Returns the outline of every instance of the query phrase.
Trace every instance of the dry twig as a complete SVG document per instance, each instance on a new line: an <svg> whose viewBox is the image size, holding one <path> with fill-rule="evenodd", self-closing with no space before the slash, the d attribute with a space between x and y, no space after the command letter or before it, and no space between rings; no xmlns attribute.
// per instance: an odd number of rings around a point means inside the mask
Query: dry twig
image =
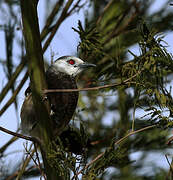
<svg viewBox="0 0 173 180"><path fill-rule="evenodd" d="M84 88L72 89L46 89L45 88L44 93L49 93L64 92L72 92L87 91L91 91L103 89L111 87L117 87L115 86L125 85L131 82L129 81L131 80L135 77L140 74L142 70L136 73L136 74L125 80L119 83L111 84L100 86L88 88Z"/></svg>
<svg viewBox="0 0 173 180"><path fill-rule="evenodd" d="M133 131L129 133L114 143L114 145L118 145L119 144L130 136L140 132L142 132L149 129L156 127L156 125L150 125L152 126L148 126L135 131ZM74 177L80 174L92 164L102 157L105 153L107 151L105 151L101 153L95 158L90 162L81 170L75 175L74 175L72 179L76 178Z"/></svg>

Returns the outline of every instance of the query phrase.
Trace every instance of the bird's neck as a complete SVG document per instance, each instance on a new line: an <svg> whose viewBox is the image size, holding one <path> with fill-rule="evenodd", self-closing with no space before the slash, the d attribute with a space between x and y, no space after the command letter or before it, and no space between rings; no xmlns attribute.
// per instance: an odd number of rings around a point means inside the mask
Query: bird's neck
<svg viewBox="0 0 173 180"><path fill-rule="evenodd" d="M67 74L60 72L56 71L55 73L55 69L51 68L51 70L47 70L46 74L46 78L49 90L50 89L75 89L77 88L76 81L75 77L73 77Z"/></svg>
<svg viewBox="0 0 173 180"><path fill-rule="evenodd" d="M49 77L50 76L51 77L55 77L56 79L60 79L67 78L75 80L76 78L67 74L63 72L58 71L56 68L56 67L53 66L46 71L46 76Z"/></svg>

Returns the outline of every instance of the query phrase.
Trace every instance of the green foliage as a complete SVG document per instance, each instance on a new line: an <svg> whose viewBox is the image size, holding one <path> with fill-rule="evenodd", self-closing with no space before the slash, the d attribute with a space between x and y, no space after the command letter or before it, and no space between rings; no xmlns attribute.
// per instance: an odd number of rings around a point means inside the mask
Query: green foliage
<svg viewBox="0 0 173 180"><path fill-rule="evenodd" d="M78 47L78 54L86 61L97 64L95 69L82 74L79 80L79 85L83 87L104 85L118 83L119 85L96 91L90 91L80 92L81 96L78 104L78 108L83 110L77 111L73 121L61 135L48 147L50 150L47 156L52 168L55 168L59 175L65 179L89 179L106 179L131 180L158 179L171 178L171 170L165 169L157 161L150 165L151 160L147 165L146 160L152 155L157 157L164 156L168 149L166 142L170 133L170 129L173 125L172 75L173 69L173 57L167 50L167 45L163 39L164 32L171 30L173 19L173 15L172 11L167 10L168 0L161 8L153 13L149 13L149 9L154 1L149 1L143 0L139 1L121 0L112 1L104 0L92 0L90 6L92 9L86 14L84 27L81 20L78 21L78 28L72 29L80 35L80 41ZM43 38L47 39L52 32L56 18L61 17L59 21L59 26L63 21L63 17L61 13L63 2L62 0L56 8L44 30ZM16 70L13 65L12 50L12 34L8 33L9 43L8 56L10 61L6 68L9 74ZM143 131L136 133L132 136L127 136L131 131L153 125L157 126L152 129ZM81 6L78 5L66 10L68 16L72 15L69 11L81 8L86 5ZM134 45L138 45L139 55L130 48ZM12 12L13 6L10 2L6 1L11 11L11 16L15 19ZM4 171L6 178L9 173L5 167L0 170ZM10 25L9 25L6 32L13 32ZM141 155L133 157L134 153L138 153ZM124 138L120 143L116 143L122 138ZM147 168L147 173L142 172Z"/></svg>
<svg viewBox="0 0 173 180"><path fill-rule="evenodd" d="M165 43L163 40L163 36L159 35L159 27L155 26L155 22L150 23L153 27L147 25L141 18L137 18L136 13L132 9L134 8L133 3L128 5L125 1L114 1L108 8L100 22L96 27L101 36L99 36L99 43L98 47L102 46L102 51L98 55L93 52L86 59L97 64L97 68L95 71L96 77L100 80L95 83L101 85L110 84L116 82L121 82L134 76L134 78L130 79L127 84L123 84L117 89L109 88L101 91L102 95L101 102L99 102L94 92L86 92L84 96L90 96L87 100L87 113L90 118L84 119L84 117L79 118L85 122L91 135L91 139L104 139L103 137L107 137L106 142L100 140L100 144L95 146L91 149L91 153L99 151L101 153L106 148L105 156L101 157L88 168L86 173L85 178L94 179L102 175L103 179L108 177L105 174L108 167L113 167L119 170L119 176L114 176L118 179L124 178L127 179L127 173L129 178L134 174L137 167L130 159L131 153L136 151L145 150L141 159L139 158L140 167L138 171L144 166L143 159L154 149L165 151L166 147L165 143L169 130L168 128L172 127L172 102L171 87L168 91L167 86L170 82L172 74L172 55L167 52ZM118 139L124 136L131 127L132 113L130 115L132 108L136 115L139 110L144 110L142 115L139 118L133 117L135 128L139 129L148 125L156 124L159 129L144 133L136 134L134 138L129 138L125 148L120 148L119 153L113 147L113 152L108 148L116 140L110 138L110 134ZM108 112L114 112L115 116L109 121L110 127L105 127L103 120ZM140 52L139 56L128 50L129 46L134 44L138 41ZM82 37L79 46L81 57L87 50L84 45L86 41ZM144 15L144 19L147 19L146 8L150 4L141 2ZM128 59L127 52L131 53L133 59ZM96 116L97 108L98 107L103 109ZM90 74L90 79L95 79L95 75ZM109 99L109 96L116 97L115 100ZM130 167L135 170L130 173L130 168L125 167ZM170 28L165 25L165 30ZM139 179L143 178L136 174ZM112 118L108 115L107 119ZM89 28L86 23L86 29ZM96 17L93 18L98 22ZM120 165L122 160L123 166ZM118 11L114 11L118 7ZM121 156L123 154L126 159ZM139 12L138 16L142 15ZM82 32L78 31L79 35ZM126 171L126 176L123 172ZM126 11L127 7L129 11ZM86 30L85 33L89 32Z"/></svg>
<svg viewBox="0 0 173 180"><path fill-rule="evenodd" d="M93 57L102 54L102 48L101 44L99 40L100 38L100 34L98 30L97 29L94 24L90 27L87 27L84 31L84 28L82 26L81 21L78 21L78 29L72 28L73 30L79 34L81 41L78 46L78 48L82 53L84 57L84 58L92 55Z"/></svg>

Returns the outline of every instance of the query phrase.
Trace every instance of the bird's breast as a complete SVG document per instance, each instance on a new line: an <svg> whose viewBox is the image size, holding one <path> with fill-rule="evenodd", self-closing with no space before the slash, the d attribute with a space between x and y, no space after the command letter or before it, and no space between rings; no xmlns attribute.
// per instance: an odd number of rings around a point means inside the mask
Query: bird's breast
<svg viewBox="0 0 173 180"><path fill-rule="evenodd" d="M52 115L55 122L58 127L63 127L67 125L71 119L75 111L77 105L78 99L78 92L54 92L48 94L48 98L50 102L51 106L51 110L53 111ZM77 87L76 82L74 78L69 76L62 73L57 74L48 72L46 75L48 87L48 89L77 89Z"/></svg>

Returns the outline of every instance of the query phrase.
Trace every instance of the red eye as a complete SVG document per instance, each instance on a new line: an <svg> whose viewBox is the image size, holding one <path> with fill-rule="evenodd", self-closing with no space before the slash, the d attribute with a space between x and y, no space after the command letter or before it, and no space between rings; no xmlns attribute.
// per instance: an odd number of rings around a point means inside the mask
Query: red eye
<svg viewBox="0 0 173 180"><path fill-rule="evenodd" d="M71 59L67 61L69 64L74 65L75 63L76 62L72 59Z"/></svg>

